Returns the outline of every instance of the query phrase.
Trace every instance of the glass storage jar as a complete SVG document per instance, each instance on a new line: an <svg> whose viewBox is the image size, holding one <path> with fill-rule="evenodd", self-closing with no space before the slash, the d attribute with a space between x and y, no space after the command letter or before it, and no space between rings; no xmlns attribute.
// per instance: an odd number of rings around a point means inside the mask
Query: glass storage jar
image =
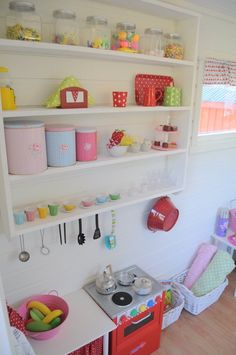
<svg viewBox="0 0 236 355"><path fill-rule="evenodd" d="M106 18L98 16L88 16L86 19L86 24L83 30L83 35L82 33L83 40L82 42L84 46L94 48L106 49L110 49L110 40L111 34L110 30L108 26L108 22Z"/></svg>
<svg viewBox="0 0 236 355"><path fill-rule="evenodd" d="M21 40L37 41L41 41L41 21L40 16L36 14L35 9L35 5L30 2L24 1L11 1L9 4L10 11L6 18L6 36L8 39Z"/></svg>
<svg viewBox="0 0 236 355"><path fill-rule="evenodd" d="M58 9L60 10L56 10L53 12L54 22L54 41L55 43L71 45L78 45L79 43L79 28L78 23L76 17L76 13L72 11L68 10Z"/></svg>
<svg viewBox="0 0 236 355"><path fill-rule="evenodd" d="M168 33L166 34L165 35L165 48L164 52L165 57L169 58L178 59L183 59L184 57L184 48L182 40L179 34L175 33Z"/></svg>
<svg viewBox="0 0 236 355"><path fill-rule="evenodd" d="M143 36L141 36L140 41L140 53L157 56L163 57L164 56L163 43L163 32L161 29L157 28L147 28L145 31Z"/></svg>
<svg viewBox="0 0 236 355"><path fill-rule="evenodd" d="M139 42L140 38L139 34L136 33L136 25L131 23L121 22L122 23L117 23L116 27L116 31L112 34L112 49L126 52L137 53L139 49Z"/></svg>

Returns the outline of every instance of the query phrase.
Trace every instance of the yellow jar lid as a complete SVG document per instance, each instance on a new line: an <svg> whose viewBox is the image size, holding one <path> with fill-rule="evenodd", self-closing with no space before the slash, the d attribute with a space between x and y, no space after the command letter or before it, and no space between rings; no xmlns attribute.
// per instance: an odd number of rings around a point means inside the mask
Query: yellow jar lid
<svg viewBox="0 0 236 355"><path fill-rule="evenodd" d="M8 72L8 68L4 67L0 67L0 73L4 73Z"/></svg>

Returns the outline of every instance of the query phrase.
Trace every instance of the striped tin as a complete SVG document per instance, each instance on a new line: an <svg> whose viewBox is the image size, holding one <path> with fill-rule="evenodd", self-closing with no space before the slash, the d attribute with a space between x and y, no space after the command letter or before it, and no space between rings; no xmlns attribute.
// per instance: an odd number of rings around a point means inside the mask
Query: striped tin
<svg viewBox="0 0 236 355"><path fill-rule="evenodd" d="M19 175L36 174L41 172L47 169L46 149L45 138L45 130L44 123L40 121L29 121L24 120L20 121L9 121L4 124L6 147L8 166L9 173Z"/></svg>
<svg viewBox="0 0 236 355"><path fill-rule="evenodd" d="M75 138L75 128L72 126L60 124L53 124L51 125L46 125L46 138L47 158L48 166L53 167L62 167L74 165L76 162Z"/></svg>

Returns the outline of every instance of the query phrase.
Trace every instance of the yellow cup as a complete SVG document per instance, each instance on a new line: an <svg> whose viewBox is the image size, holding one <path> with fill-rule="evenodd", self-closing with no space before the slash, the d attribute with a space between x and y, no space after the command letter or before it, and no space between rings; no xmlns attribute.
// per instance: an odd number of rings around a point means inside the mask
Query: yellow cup
<svg viewBox="0 0 236 355"><path fill-rule="evenodd" d="M39 218L43 219L47 217L48 213L48 207L44 206L39 206L37 209L39 216Z"/></svg>
<svg viewBox="0 0 236 355"><path fill-rule="evenodd" d="M0 88L1 92L2 108L4 110L14 110L16 109L15 98L14 91L12 88L6 87L2 87Z"/></svg>

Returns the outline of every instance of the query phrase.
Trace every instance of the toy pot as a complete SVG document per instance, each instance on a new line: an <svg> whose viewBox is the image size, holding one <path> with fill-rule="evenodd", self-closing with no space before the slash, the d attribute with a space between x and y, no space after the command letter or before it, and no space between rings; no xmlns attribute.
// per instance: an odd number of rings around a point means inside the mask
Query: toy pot
<svg viewBox="0 0 236 355"><path fill-rule="evenodd" d="M147 224L148 229L154 232L158 230L168 231L172 229L174 226L179 216L179 211L174 205L168 196L164 196L159 199L154 205L151 210L148 217Z"/></svg>

